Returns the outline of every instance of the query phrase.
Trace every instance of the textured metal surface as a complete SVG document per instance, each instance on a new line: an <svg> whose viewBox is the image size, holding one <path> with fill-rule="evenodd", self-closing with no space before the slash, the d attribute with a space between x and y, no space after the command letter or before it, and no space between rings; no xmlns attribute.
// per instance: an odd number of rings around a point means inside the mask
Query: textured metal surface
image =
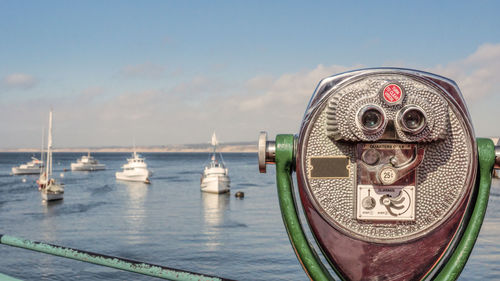
<svg viewBox="0 0 500 281"><path fill-rule="evenodd" d="M430 85L429 81L407 75L385 73L351 80L340 86L330 85L322 86L325 90L322 96L313 97L311 104L315 106L309 108L301 132L302 139L300 145L304 155L301 163L308 190L322 213L333 226L343 232L363 240L388 243L406 241L420 237L433 230L451 214L461 200L465 200L463 195L471 188L475 174L475 146L472 129L461 103L454 102L452 97L437 85ZM351 165L350 172L356 170L356 156L355 142L377 141L384 134L369 135L356 126L358 109L368 104L375 104L383 108L387 119L393 120L397 142L418 142L419 148L425 148L425 157L417 172L416 205L416 221L403 223L359 222L355 217L356 201L356 176L354 172L347 179L310 179L306 177L310 169L308 165L310 157L323 156L349 156ZM419 134L413 134L403 131L397 122L397 115L403 107L410 104L418 105L426 112L427 126ZM395 81L404 88L405 95L401 104L389 106L381 100L380 88Z"/></svg>
<svg viewBox="0 0 500 281"><path fill-rule="evenodd" d="M446 102L436 90L425 84L401 75L387 75L368 78L345 87L335 92L329 100L326 110L326 129L328 135L336 140L361 141L373 141L377 140L382 136L383 130L376 134L369 134L361 130L360 126L354 126L358 121L357 114L359 110L365 106L373 104L377 105L383 108L387 119L397 121L398 114L404 106L409 104L417 106L423 109L427 115L427 126L419 133L415 135L404 132L398 122L394 122L397 135L399 140L403 142L424 141L430 141L445 138L448 131L448 122L447 115L448 107ZM378 94L380 90L389 81L399 81L401 86L405 89L406 94L401 103L396 105L389 105L384 102Z"/></svg>

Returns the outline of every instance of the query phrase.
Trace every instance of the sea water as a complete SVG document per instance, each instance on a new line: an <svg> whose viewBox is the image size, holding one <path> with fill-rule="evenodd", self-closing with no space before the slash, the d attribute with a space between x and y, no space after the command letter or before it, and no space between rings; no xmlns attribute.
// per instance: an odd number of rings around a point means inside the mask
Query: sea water
<svg viewBox="0 0 500 281"><path fill-rule="evenodd" d="M270 167L267 174L258 173L256 154L223 154L231 179L231 193L220 195L201 193L199 185L201 172L209 156L205 153L144 153L149 167L153 172L150 184L117 181L114 175L126 161L129 153L94 153L94 157L107 166L107 171L81 172L63 171L84 154L76 153L54 153L54 176L65 183L64 200L47 204L42 199L35 183L37 175L10 176L10 167L29 161L31 153L0 153L0 233L109 255L132 259L179 269L239 280L308 280L297 260L288 240L282 221L276 192L274 167ZM154 279L150 277L3 245L0 245L0 273L27 280L147 280ZM497 238L500 231L500 182L494 179L488 210L478 242L460 280L485 280L500 279L500 242ZM246 196L242 199L233 197L236 191L243 191Z"/></svg>

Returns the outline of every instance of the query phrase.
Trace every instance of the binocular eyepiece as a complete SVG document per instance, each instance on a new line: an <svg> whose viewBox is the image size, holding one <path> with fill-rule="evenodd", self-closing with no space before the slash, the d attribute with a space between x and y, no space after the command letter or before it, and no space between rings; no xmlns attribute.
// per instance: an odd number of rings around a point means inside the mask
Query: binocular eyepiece
<svg viewBox="0 0 500 281"><path fill-rule="evenodd" d="M387 123L386 115L381 107L375 104L369 104L360 109L358 113L357 125L367 134L376 134L381 131L385 130ZM427 125L426 115L423 109L416 105L408 105L401 109L397 114L397 122L402 131L415 135L421 132Z"/></svg>

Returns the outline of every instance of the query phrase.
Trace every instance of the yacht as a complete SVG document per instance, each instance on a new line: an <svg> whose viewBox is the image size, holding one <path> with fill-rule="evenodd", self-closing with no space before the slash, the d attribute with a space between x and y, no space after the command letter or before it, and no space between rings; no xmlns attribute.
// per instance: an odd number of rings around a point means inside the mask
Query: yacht
<svg viewBox="0 0 500 281"><path fill-rule="evenodd" d="M95 158L90 155L90 152L88 152L88 155L85 155L78 159L76 163L71 163L71 170L74 171L92 171L105 170L106 166L105 165L98 162Z"/></svg>
<svg viewBox="0 0 500 281"><path fill-rule="evenodd" d="M153 174L147 169L147 165L144 158L137 154L135 149L133 153L133 158L127 159L128 163L122 166L122 172L116 172L116 179L120 180L141 182L150 183L149 177Z"/></svg>
<svg viewBox="0 0 500 281"><path fill-rule="evenodd" d="M38 186L41 191L42 198L45 202L59 200L63 199L64 191L64 184L56 182L56 181L52 176L52 113L52 109L49 114L49 130L48 137L46 163L45 171L41 172L39 179L37 181Z"/></svg>
<svg viewBox="0 0 500 281"><path fill-rule="evenodd" d="M221 154L216 152L217 140L214 132L212 136L212 141L213 151L210 156L210 161L205 167L200 180L200 187L202 192L216 193L218 194L228 192L230 191L230 179L228 173L228 169L226 168Z"/></svg>
<svg viewBox="0 0 500 281"><path fill-rule="evenodd" d="M42 161L34 157L31 157L32 161L29 162L25 164L21 164L20 166L12 167L12 174L16 175L27 174L39 174L41 170L42 170L44 166Z"/></svg>

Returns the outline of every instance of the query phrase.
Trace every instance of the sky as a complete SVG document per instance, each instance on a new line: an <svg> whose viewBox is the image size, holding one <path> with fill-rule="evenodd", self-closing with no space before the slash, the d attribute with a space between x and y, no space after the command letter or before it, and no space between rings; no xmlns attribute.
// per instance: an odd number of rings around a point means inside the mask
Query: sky
<svg viewBox="0 0 500 281"><path fill-rule="evenodd" d="M457 82L466 100L477 136L500 136L498 113L500 106L500 6L499 1L334 1L21 1L0 1L0 148L35 148L41 145L42 131L47 129L49 108L54 110L54 147L87 147L173 144L208 143L214 130L221 142L256 141L261 130L268 131L271 136L280 133L297 133L310 96L321 79L345 71L369 67L402 67L423 70L447 77Z"/></svg>

